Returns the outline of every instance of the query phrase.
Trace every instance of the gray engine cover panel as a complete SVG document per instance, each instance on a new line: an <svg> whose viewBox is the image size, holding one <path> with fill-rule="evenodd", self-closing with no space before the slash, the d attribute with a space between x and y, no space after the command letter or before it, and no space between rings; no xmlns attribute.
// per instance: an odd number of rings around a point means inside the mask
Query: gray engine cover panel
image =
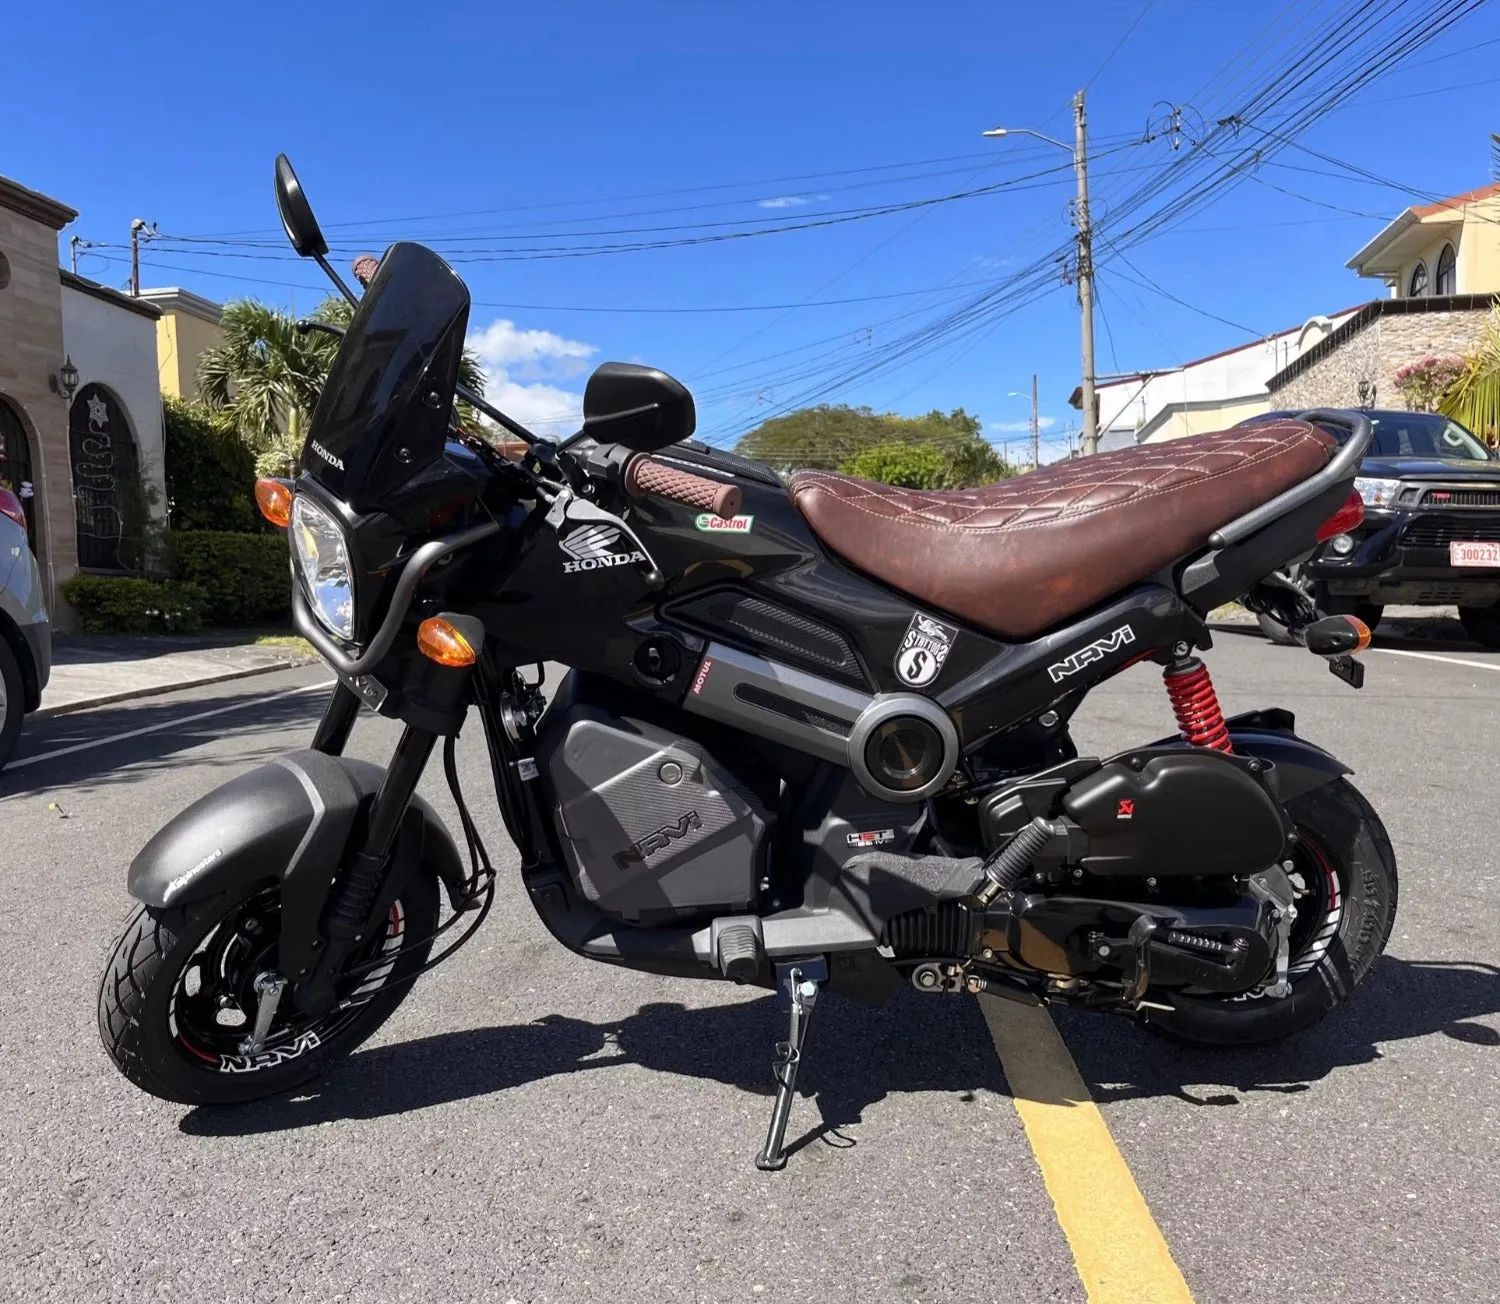
<svg viewBox="0 0 1500 1304"><path fill-rule="evenodd" d="M557 829L566 861L581 894L604 912L634 923L651 924L709 911L725 913L743 910L754 901L760 849L769 823L760 802L698 744L658 727L581 704L544 719L535 754L553 795ZM682 777L670 783L675 765Z"/></svg>

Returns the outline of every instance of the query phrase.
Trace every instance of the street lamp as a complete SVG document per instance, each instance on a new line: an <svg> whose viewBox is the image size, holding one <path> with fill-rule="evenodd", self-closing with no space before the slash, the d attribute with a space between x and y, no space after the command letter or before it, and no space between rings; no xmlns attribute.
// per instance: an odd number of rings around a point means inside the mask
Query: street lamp
<svg viewBox="0 0 1500 1304"><path fill-rule="evenodd" d="M58 373L58 379L59 385L66 402L70 404L79 384L80 375L76 366L72 364L70 355L66 355L64 363Z"/></svg>
<svg viewBox="0 0 1500 1304"><path fill-rule="evenodd" d="M982 132L984 136L994 138L1016 135L1026 135L1062 149L1072 157L1077 180L1077 206L1074 217L1077 234L1077 279L1081 312L1083 429L1082 434L1082 449L1085 454L1096 453L1098 440L1096 405L1093 322L1092 233L1089 212L1087 173L1087 145L1083 90L1074 96L1075 142L1072 146L1032 129L999 127Z"/></svg>

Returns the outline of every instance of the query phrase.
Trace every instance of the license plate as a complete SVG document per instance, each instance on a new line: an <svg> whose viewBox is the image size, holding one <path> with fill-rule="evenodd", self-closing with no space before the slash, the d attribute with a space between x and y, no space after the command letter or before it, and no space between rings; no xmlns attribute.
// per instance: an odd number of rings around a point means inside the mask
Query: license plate
<svg viewBox="0 0 1500 1304"><path fill-rule="evenodd" d="M1455 541L1450 543L1450 564L1455 567L1467 567L1500 568L1500 543L1492 542L1461 542Z"/></svg>

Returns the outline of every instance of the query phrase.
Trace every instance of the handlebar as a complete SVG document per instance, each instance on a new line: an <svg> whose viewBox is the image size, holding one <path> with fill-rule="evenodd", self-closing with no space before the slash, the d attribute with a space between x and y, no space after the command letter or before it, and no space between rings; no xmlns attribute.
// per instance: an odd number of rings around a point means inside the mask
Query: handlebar
<svg viewBox="0 0 1500 1304"><path fill-rule="evenodd" d="M724 519L731 519L740 509L742 498L740 487L687 472L639 454L628 463L623 479L624 492L633 497L657 496L711 513Z"/></svg>

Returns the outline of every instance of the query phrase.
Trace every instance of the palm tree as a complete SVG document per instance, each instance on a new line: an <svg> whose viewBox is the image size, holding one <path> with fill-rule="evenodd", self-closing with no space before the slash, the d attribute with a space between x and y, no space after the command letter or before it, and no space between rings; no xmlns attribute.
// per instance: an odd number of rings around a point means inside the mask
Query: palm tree
<svg viewBox="0 0 1500 1304"><path fill-rule="evenodd" d="M1492 446L1500 442L1500 306L1496 306L1486 320L1483 336L1474 350L1465 359L1465 370L1439 401L1439 411L1464 425Z"/></svg>
<svg viewBox="0 0 1500 1304"><path fill-rule="evenodd" d="M245 440L257 453L257 470L263 474L284 474L296 468L306 436L307 423L321 393L338 348L338 340L325 332L299 332L290 313L248 298L227 303L221 318L222 343L204 353L198 364L199 393L210 408L227 413ZM317 319L347 328L355 308L341 298L327 297L312 314ZM482 396L486 378L474 354L466 350L460 368L460 381Z"/></svg>

